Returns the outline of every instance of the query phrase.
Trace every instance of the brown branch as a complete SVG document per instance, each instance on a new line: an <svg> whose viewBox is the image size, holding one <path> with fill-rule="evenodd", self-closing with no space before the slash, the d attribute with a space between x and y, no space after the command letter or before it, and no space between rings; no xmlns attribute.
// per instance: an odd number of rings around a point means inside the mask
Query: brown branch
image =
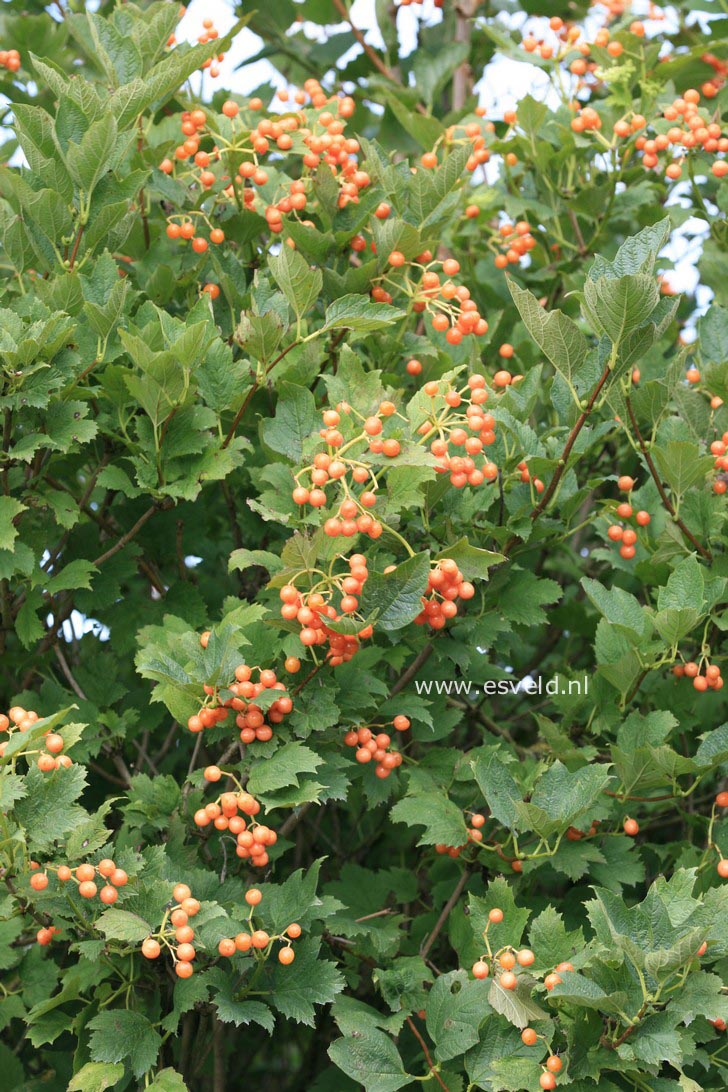
<svg viewBox="0 0 728 1092"><path fill-rule="evenodd" d="M697 550L707 561L712 562L713 556L710 550L702 545L687 527L683 521L678 515L672 503L665 490L650 453L638 425L629 396L625 400L631 424L642 454L656 486L664 506L675 523Z"/></svg>
<svg viewBox="0 0 728 1092"><path fill-rule="evenodd" d="M307 684L316 676L323 667L326 661L322 660L312 668L310 672L306 676L301 683L290 692L292 697L295 696L302 691Z"/></svg>
<svg viewBox="0 0 728 1092"><path fill-rule="evenodd" d="M557 468L540 500L530 514L530 518L535 521L545 509L553 496L566 468L573 447L583 427L592 411L598 397L611 372L611 368L607 366L591 394L586 406L572 428L561 456Z"/></svg>
<svg viewBox="0 0 728 1092"><path fill-rule="evenodd" d="M87 697L75 678L63 653L56 643L54 646L54 651L65 677L76 696L85 701Z"/></svg>
<svg viewBox="0 0 728 1092"><path fill-rule="evenodd" d="M437 1071L429 1050L423 1038L419 1032L410 1016L406 1016L406 1021L409 1028L421 1047L431 1074L445 1092L449 1092L448 1086L444 1082Z"/></svg>
<svg viewBox="0 0 728 1092"><path fill-rule="evenodd" d="M76 236L70 257L69 266L69 271L73 270L84 230L84 224L80 224Z"/></svg>
<svg viewBox="0 0 728 1092"><path fill-rule="evenodd" d="M103 554L93 561L93 565L98 567L108 560L127 545L136 535L144 525L158 510L158 505L154 504L149 507L130 529L118 539L116 543Z"/></svg>
<svg viewBox="0 0 728 1092"><path fill-rule="evenodd" d="M445 904L434 928L422 945L420 949L420 954L423 959L426 957L446 922L450 913L457 902L470 877L467 869L461 876L453 892Z"/></svg>
<svg viewBox="0 0 728 1092"><path fill-rule="evenodd" d="M433 643L429 640L412 662L397 680L390 691L388 698L389 700L405 689L410 682L429 658L434 649Z"/></svg>
<svg viewBox="0 0 728 1092"><path fill-rule="evenodd" d="M393 70L387 66L370 44L366 40L364 34L352 21L350 14L342 0L333 0L334 5L344 21L348 23L355 38L378 71L393 83L401 84L401 81Z"/></svg>
<svg viewBox="0 0 728 1092"><path fill-rule="evenodd" d="M625 698L622 708L626 707L633 699L638 691L642 683L649 673L649 669L645 668L641 672Z"/></svg>
<svg viewBox="0 0 728 1092"><path fill-rule="evenodd" d="M616 1040L612 1041L608 1039L603 1035L600 1039L600 1044L610 1050L616 1050L634 1031L637 1025L630 1025Z"/></svg>
<svg viewBox="0 0 728 1092"><path fill-rule="evenodd" d="M579 225L577 217L574 211L571 207L567 207L567 214L573 229L579 251L580 256L584 256L589 252Z"/></svg>
<svg viewBox="0 0 728 1092"><path fill-rule="evenodd" d="M260 383L256 380L251 387L246 396L242 404L222 445L223 449L227 448L234 437L236 430L250 403L260 387ZM272 370L299 342L295 341L286 346L281 352L266 368L265 374L266 378Z"/></svg>

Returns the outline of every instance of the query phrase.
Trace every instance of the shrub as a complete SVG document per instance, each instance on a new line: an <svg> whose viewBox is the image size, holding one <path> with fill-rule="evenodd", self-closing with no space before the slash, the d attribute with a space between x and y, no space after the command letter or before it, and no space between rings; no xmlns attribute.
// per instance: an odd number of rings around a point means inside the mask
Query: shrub
<svg viewBox="0 0 728 1092"><path fill-rule="evenodd" d="M0 170L0 224L3 268L0 505L0 643L6 715L0 716L0 938L3 1089L100 1092L107 1088L225 1092L248 1080L279 1092L574 1089L696 1092L724 1087L728 949L728 737L721 671L725 659L728 310L723 260L726 231L725 41L691 2L635 20L627 4L509 5L418 10L418 48L398 51L397 13L378 3L379 47L352 24L345 5L273 0L220 35L208 18L195 45L176 44L177 6L165 2L49 8L10 0L1 21L6 166ZM217 88L231 43L247 21L284 81L243 96ZM551 87L490 118L472 91L476 78L496 85L505 56L538 65ZM687 245L701 286L677 295L673 263ZM333 18L345 26L327 37L310 33Z"/></svg>

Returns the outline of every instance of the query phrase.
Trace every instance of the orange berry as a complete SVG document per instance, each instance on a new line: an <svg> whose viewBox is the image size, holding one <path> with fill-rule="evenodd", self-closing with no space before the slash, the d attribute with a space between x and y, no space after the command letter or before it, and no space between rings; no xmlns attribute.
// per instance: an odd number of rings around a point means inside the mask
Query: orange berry
<svg viewBox="0 0 728 1092"><path fill-rule="evenodd" d="M142 954L148 959L155 959L159 957L161 950L160 945L156 939L149 937L143 941L141 948Z"/></svg>

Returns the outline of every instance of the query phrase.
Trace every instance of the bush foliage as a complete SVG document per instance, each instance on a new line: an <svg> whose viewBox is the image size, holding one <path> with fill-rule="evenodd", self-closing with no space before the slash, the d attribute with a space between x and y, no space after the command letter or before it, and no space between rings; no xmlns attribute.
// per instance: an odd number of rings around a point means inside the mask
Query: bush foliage
<svg viewBox="0 0 728 1092"><path fill-rule="evenodd" d="M728 294L725 277L728 26L723 0L683 0L667 9L534 1L375 7L382 39L363 37L341 0L269 0L222 34L200 16L197 44L176 44L176 3L7 3L0 24L5 167L0 168L1 321L0 594L3 693L0 756L0 1008L3 1090L225 1092L248 1084L278 1092L537 1090L683 1092L725 1088L728 946L727 716L722 687L727 590ZM282 81L244 96L218 88L230 43L247 22ZM491 118L478 105L474 82L498 83L503 56L536 66L542 90ZM678 296L671 269L683 246L699 272L700 289ZM397 27L418 25L417 48L404 55Z"/></svg>

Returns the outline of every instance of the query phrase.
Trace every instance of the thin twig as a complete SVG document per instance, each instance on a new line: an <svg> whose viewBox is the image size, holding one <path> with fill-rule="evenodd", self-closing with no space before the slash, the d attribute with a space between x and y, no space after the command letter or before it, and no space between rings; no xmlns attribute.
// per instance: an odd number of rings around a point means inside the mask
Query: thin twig
<svg viewBox="0 0 728 1092"><path fill-rule="evenodd" d="M55 643L54 652L65 677L77 697L84 701L88 700L84 692L76 680L64 655L59 646Z"/></svg>
<svg viewBox="0 0 728 1092"><path fill-rule="evenodd" d="M251 387L246 396L242 404L222 445L223 450L227 447L234 437L237 428L255 394L260 387L260 383L256 380ZM274 360L266 368L265 374L266 378L272 370L299 342L295 341L284 348Z"/></svg>
<svg viewBox="0 0 728 1092"><path fill-rule="evenodd" d="M98 567L108 560L127 545L136 535L150 518L159 510L158 505L154 504L148 508L136 522L129 531L122 535L112 547L93 561L93 565Z"/></svg>
<svg viewBox="0 0 728 1092"><path fill-rule="evenodd" d="M566 469L571 451L585 423L592 411L598 397L611 372L611 368L607 366L591 394L586 406L572 428L561 456L556 470L541 498L530 514L530 518L535 521L548 505Z"/></svg>
<svg viewBox="0 0 728 1092"><path fill-rule="evenodd" d="M431 1074L445 1092L449 1092L448 1086L444 1082L440 1076L435 1066L429 1050L423 1038L419 1032L410 1016L406 1016L406 1021L410 1030L419 1043L424 1055Z"/></svg>
<svg viewBox="0 0 728 1092"><path fill-rule="evenodd" d="M705 559L712 562L713 558L711 551L702 545L687 527L677 513L663 486L662 482L639 428L630 399L628 396L625 400L631 424L641 451L658 491L664 506L673 520L687 538Z"/></svg>
<svg viewBox="0 0 728 1092"><path fill-rule="evenodd" d="M84 230L84 224L80 224L79 228L77 232L70 258L69 265L69 271L73 271L75 262Z"/></svg>
<svg viewBox="0 0 728 1092"><path fill-rule="evenodd" d="M420 949L420 955L425 959L446 922L450 913L457 902L470 877L468 872L464 871L451 895L445 904L436 924L434 928L422 945Z"/></svg>
<svg viewBox="0 0 728 1092"><path fill-rule="evenodd" d="M395 683L389 693L389 699L395 696L404 689L405 689L410 682L429 658L433 651L434 647L430 640L427 643Z"/></svg>
<svg viewBox="0 0 728 1092"><path fill-rule="evenodd" d="M393 83L402 84L395 72L390 68L386 64L379 56L372 46L367 42L363 33L352 21L350 14L342 0L333 0L334 5L337 10L344 20L348 23L355 38L378 71Z"/></svg>

